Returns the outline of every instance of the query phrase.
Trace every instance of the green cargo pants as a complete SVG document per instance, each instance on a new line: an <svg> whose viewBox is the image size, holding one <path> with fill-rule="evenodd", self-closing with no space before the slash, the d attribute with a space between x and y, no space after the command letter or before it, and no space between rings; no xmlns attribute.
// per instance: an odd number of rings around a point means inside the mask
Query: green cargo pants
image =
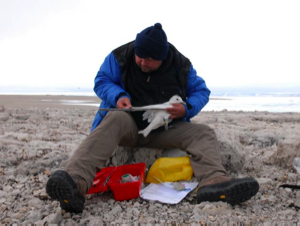
<svg viewBox="0 0 300 226"><path fill-rule="evenodd" d="M174 148L184 150L191 156L190 161L197 180L203 182L217 176L226 176L226 171L222 165L218 142L214 130L206 125L200 124L195 124L179 121L173 123L173 127L167 131L163 130L159 131L152 131L146 138L142 135L138 134L138 129L135 122L130 113L113 111L108 113L97 128L90 134L86 138L67 162L65 169L69 174L75 175L79 175L85 179L89 188L92 186L94 177L98 169L104 167L106 162L110 158L117 146L136 147L144 147L161 149Z"/></svg>

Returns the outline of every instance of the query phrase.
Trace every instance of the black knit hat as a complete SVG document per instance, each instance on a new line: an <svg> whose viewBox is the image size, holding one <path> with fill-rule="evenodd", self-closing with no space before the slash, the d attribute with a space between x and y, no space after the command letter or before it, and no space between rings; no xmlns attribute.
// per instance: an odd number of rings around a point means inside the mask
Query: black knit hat
<svg viewBox="0 0 300 226"><path fill-rule="evenodd" d="M165 60L167 57L169 46L167 39L167 37L160 23L156 23L155 25L147 28L137 34L134 46L135 52L136 55L141 58L146 58L150 57L156 60Z"/></svg>

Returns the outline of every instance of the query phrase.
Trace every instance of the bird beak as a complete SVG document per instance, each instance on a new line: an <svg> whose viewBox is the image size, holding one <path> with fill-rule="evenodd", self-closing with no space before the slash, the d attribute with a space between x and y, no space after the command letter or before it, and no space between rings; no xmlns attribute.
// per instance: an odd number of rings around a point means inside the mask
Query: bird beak
<svg viewBox="0 0 300 226"><path fill-rule="evenodd" d="M187 105L186 102L183 101L182 104Z"/></svg>

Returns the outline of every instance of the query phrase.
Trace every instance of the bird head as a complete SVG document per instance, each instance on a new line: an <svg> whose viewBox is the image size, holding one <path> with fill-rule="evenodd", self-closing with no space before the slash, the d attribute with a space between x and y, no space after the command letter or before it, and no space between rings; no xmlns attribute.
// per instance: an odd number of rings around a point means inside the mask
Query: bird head
<svg viewBox="0 0 300 226"><path fill-rule="evenodd" d="M186 105L186 104L182 99L180 96L176 95L175 95L172 97L171 98L169 102L172 104L178 103L182 103L182 104Z"/></svg>

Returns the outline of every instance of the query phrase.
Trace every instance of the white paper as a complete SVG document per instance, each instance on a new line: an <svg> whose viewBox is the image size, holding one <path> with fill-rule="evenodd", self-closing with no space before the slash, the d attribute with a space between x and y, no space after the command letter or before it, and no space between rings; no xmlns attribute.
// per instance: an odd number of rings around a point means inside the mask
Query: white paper
<svg viewBox="0 0 300 226"><path fill-rule="evenodd" d="M163 203L173 204L177 204L178 203L190 192L194 189L195 189L198 184L198 182L183 182L183 185L184 183L186 189L184 190L179 191L174 188L171 182L164 182L166 183L162 183L158 184L152 183L140 191L140 197L147 200L159 201Z"/></svg>

